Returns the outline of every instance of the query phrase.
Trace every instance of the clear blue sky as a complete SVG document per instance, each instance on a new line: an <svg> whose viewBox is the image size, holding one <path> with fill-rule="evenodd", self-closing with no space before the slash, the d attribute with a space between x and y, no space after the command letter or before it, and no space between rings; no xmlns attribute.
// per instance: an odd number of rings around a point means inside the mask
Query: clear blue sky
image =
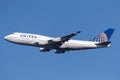
<svg viewBox="0 0 120 80"><path fill-rule="evenodd" d="M0 80L120 80L120 25L120 1L118 0L0 0ZM111 47L107 49L101 49L81 51L73 51L58 55L54 54L54 51L47 52L45 53L41 53L38 48L18 45L10 43L4 40L3 37L13 32L25 32L41 34L54 37L61 36L80 30L81 31L83 31L73 39L77 39L90 40L94 37L109 27L115 28L116 30L111 39L112 43Z"/></svg>

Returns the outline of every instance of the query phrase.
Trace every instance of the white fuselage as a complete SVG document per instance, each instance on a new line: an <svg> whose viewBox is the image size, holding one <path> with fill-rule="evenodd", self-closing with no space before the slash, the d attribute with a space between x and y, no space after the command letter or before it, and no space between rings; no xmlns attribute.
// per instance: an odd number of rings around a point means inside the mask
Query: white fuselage
<svg viewBox="0 0 120 80"><path fill-rule="evenodd" d="M48 40L50 40L54 38L40 35L33 34L23 33L18 33L16 32L7 36L5 36L5 39L11 42L19 44L28 45L32 46L43 47L47 45L48 44ZM95 44L100 42L87 41L77 40L70 40L68 41L67 41L60 46L61 49L75 50L88 49L96 48L100 48L102 46L98 46Z"/></svg>

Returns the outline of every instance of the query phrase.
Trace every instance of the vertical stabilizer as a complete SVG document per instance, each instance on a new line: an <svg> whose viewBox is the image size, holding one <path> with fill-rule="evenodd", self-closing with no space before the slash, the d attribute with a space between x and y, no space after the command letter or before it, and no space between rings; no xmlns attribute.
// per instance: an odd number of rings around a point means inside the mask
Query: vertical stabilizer
<svg viewBox="0 0 120 80"><path fill-rule="evenodd" d="M95 42L108 42L110 39L115 29L110 28L108 29L107 30L103 32L92 40Z"/></svg>

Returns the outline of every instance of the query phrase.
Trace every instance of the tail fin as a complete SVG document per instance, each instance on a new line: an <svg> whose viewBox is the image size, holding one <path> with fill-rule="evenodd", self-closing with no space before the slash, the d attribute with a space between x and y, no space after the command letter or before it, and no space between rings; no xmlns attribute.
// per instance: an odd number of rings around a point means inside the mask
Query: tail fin
<svg viewBox="0 0 120 80"><path fill-rule="evenodd" d="M110 28L108 29L93 39L92 41L97 42L108 42L110 39L115 29Z"/></svg>

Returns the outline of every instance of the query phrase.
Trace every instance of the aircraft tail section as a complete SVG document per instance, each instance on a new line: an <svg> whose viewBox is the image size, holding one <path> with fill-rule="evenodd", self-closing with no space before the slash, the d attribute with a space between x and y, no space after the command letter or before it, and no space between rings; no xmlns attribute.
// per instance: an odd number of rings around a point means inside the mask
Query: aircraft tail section
<svg viewBox="0 0 120 80"><path fill-rule="evenodd" d="M101 42L101 43L105 42L109 42L110 39L115 29L110 28L108 29L107 30L103 32L92 40L92 41L97 42Z"/></svg>
<svg viewBox="0 0 120 80"><path fill-rule="evenodd" d="M102 42L95 45L101 46L105 46L110 44L112 42Z"/></svg>

